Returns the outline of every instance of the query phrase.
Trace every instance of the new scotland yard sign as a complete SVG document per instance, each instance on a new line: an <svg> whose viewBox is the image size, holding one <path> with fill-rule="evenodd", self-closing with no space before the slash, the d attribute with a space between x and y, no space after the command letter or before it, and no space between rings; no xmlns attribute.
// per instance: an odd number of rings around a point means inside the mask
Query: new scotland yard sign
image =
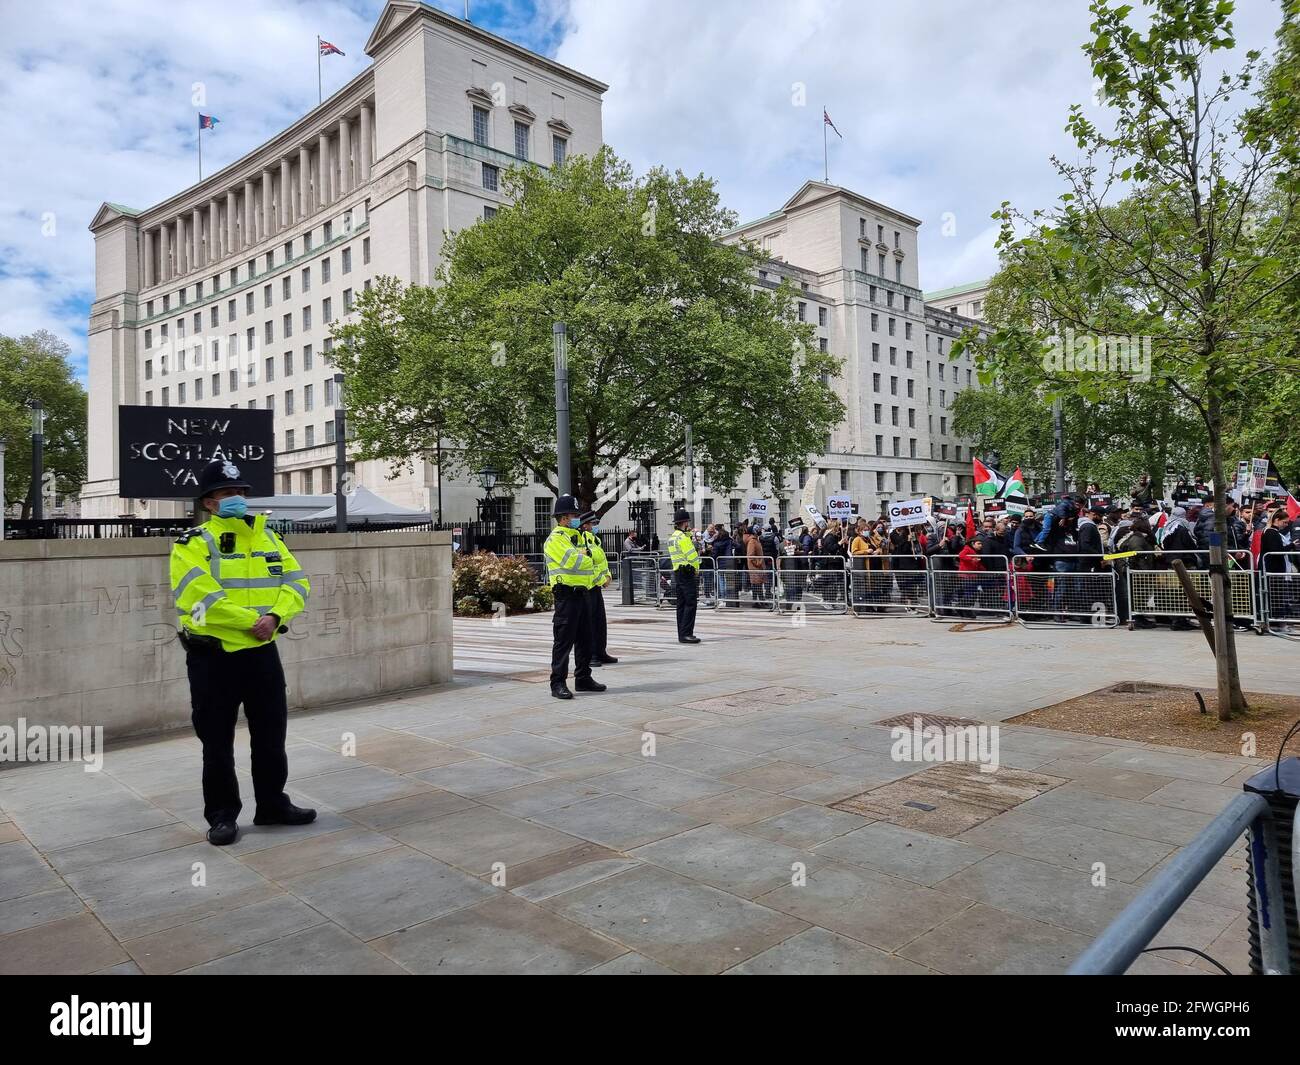
<svg viewBox="0 0 1300 1065"><path fill-rule="evenodd" d="M268 410L123 405L119 407L119 495L124 498L155 499L194 499L201 470L214 459L228 460L238 467L242 477L252 486L249 496L273 496L274 453L273 412Z"/></svg>

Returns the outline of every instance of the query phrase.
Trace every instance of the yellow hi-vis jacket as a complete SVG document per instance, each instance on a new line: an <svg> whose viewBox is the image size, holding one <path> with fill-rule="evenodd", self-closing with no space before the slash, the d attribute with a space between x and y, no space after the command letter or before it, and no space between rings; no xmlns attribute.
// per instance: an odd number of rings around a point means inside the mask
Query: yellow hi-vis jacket
<svg viewBox="0 0 1300 1065"><path fill-rule="evenodd" d="M607 557L597 535L586 531L583 535L594 564L593 587L601 587L609 573L609 567Z"/></svg>
<svg viewBox="0 0 1300 1065"><path fill-rule="evenodd" d="M549 576L549 585L553 588L558 583L578 588L589 589L595 586L595 564L587 545L582 531L556 525L545 542L543 551Z"/></svg>
<svg viewBox="0 0 1300 1065"><path fill-rule="evenodd" d="M251 519L214 517L180 536L173 546L170 559L170 582L181 628L193 634L218 638L224 651L237 651L265 644L249 631L261 616L272 612L285 624L304 609L310 592L309 579L278 534L265 528L265 514Z"/></svg>
<svg viewBox="0 0 1300 1065"><path fill-rule="evenodd" d="M676 528L669 538L668 545L671 565L674 570L683 566L698 570L700 566L700 558L690 534Z"/></svg>

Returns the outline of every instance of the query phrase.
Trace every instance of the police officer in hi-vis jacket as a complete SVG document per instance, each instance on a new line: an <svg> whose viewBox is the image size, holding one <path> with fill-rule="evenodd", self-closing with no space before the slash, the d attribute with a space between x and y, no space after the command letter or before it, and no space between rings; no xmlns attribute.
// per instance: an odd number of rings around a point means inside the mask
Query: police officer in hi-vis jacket
<svg viewBox="0 0 1300 1065"><path fill-rule="evenodd" d="M250 488L233 462L214 459L200 475L197 506L208 518L183 534L173 546L170 561L170 582L178 615L179 637L186 650L194 729L202 742L204 811L210 843L220 846L235 842L242 805L234 766L234 735L241 703L249 728L256 807L254 825L302 825L315 820L316 810L295 807L284 792L288 769L285 747L287 720L286 683L275 641L293 617L304 609L310 592L309 580L279 535L265 528L265 515L249 516L244 492Z"/></svg>
<svg viewBox="0 0 1300 1065"><path fill-rule="evenodd" d="M698 573L700 566L700 557L689 532L691 518L689 512L679 508L674 515L674 529L668 541L670 560L674 576L678 638L681 643L696 644L701 641L694 634L698 597Z"/></svg>
<svg viewBox="0 0 1300 1065"><path fill-rule="evenodd" d="M610 655L607 650L608 632L603 590L612 580L607 558L599 538L599 518L592 510L581 514L582 532L595 565L594 584L589 593L592 637L591 661L593 666L616 664L618 659Z"/></svg>
<svg viewBox="0 0 1300 1065"><path fill-rule="evenodd" d="M581 528L581 509L572 495L561 495L554 504L553 515L557 523L545 542L543 551L547 567L549 583L554 595L553 646L550 686L552 697L569 700L574 697L567 684L569 654L573 651L575 687L579 692L603 692L607 687L591 677L592 643L590 593L595 584L595 563Z"/></svg>

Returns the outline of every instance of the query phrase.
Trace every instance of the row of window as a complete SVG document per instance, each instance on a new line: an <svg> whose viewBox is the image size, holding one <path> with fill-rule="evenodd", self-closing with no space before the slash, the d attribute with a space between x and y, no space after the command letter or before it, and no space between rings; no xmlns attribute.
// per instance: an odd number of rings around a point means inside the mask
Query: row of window
<svg viewBox="0 0 1300 1065"><path fill-rule="evenodd" d="M878 223L876 227L877 233L876 240L878 244L884 244L885 240L884 236L885 230L883 224ZM901 250L901 232L897 230L893 230L893 247L897 250ZM860 238L867 238L867 220L864 218L860 218Z"/></svg>
<svg viewBox="0 0 1300 1065"><path fill-rule="evenodd" d="M288 471L280 473L280 492L285 495L295 494L293 487L293 477L298 477L299 492L304 495L321 494L330 494L335 491L334 474L335 466L321 466L298 471ZM354 475L355 465L352 461L345 464L346 473ZM326 423L332 428L333 423ZM291 443L288 450L292 450Z"/></svg>
<svg viewBox="0 0 1300 1065"><path fill-rule="evenodd" d="M204 400L205 378L197 378L190 382L178 382L176 386L176 405L184 405L190 402L200 402ZM315 407L315 392L313 383L302 387L302 407L304 413L313 411ZM290 415L295 413L295 388L283 392L283 414ZM334 406L334 382L331 377L324 380L324 406L328 409ZM210 397L220 396L223 375L215 372L210 378ZM239 384L239 372L231 369L227 378L230 391L237 391ZM160 391L160 405L169 406L171 397L170 386L163 386ZM277 399L273 393L265 397L264 409L275 411ZM145 406L153 406L153 391L145 391ZM249 399L246 404L249 409L257 409L257 399ZM308 427L309 440L307 446L312 446L311 431ZM233 408L239 407L236 403L229 405ZM292 443L286 448L292 451ZM250 386L256 383L250 380Z"/></svg>
<svg viewBox="0 0 1300 1065"><path fill-rule="evenodd" d="M861 248L861 272L871 274L870 266L869 249ZM880 252L878 256L878 269L876 273L878 277L886 278L886 253ZM902 259L895 259L894 264L895 281L902 284ZM892 296L892 290L886 294Z"/></svg>
<svg viewBox="0 0 1300 1065"><path fill-rule="evenodd" d="M490 122L491 114L488 108L477 105L472 105L472 135L474 143L486 147L492 147ZM531 158L531 124L516 118L513 123L514 143L514 154L518 159L526 161ZM567 137L552 133L552 161L555 166L561 166L567 157ZM485 167L484 188L488 187Z"/></svg>

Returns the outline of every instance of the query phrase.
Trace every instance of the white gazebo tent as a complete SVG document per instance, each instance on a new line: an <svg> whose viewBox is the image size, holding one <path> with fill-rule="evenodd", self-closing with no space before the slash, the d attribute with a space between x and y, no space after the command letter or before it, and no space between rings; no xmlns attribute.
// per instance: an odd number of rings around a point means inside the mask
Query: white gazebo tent
<svg viewBox="0 0 1300 1065"><path fill-rule="evenodd" d="M395 504L360 486L347 496L347 518L350 523L368 521L378 523L404 522L417 523L431 522L431 515L427 512ZM330 496L328 505L325 509L294 519L306 522L333 522L336 516L335 497Z"/></svg>

